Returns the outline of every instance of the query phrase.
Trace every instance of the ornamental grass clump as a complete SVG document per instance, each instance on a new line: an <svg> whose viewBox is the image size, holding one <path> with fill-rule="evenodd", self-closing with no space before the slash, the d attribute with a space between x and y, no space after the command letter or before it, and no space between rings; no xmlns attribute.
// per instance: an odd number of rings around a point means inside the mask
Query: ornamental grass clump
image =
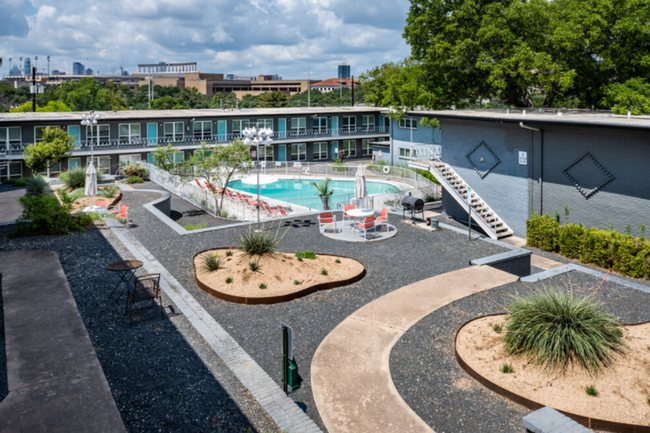
<svg viewBox="0 0 650 433"><path fill-rule="evenodd" d="M280 237L278 236L280 225L274 233L267 228L263 226L258 230L253 230L252 226L249 225L248 231L240 233L237 241L239 246L247 256L260 256L271 255L276 252L277 246L284 236L286 232Z"/></svg>
<svg viewBox="0 0 650 433"><path fill-rule="evenodd" d="M572 292L566 293L559 290L547 290L525 297L517 297L509 304L504 339L509 355L520 354L527 356L531 360L553 369L564 370L571 364L576 364L592 373L598 373L605 367L611 366L615 355L625 353L626 346L623 340L623 326L614 316L604 311L601 305L591 297L576 297Z"/></svg>

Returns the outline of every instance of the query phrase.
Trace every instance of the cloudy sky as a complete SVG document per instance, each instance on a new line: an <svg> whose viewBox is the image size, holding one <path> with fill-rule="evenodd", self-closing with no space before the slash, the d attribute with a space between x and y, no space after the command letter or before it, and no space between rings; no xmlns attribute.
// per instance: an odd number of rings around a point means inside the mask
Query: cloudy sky
<svg viewBox="0 0 650 433"><path fill-rule="evenodd" d="M47 70L46 56L51 55L50 70L57 69L71 73L72 63L78 61L100 73L109 73L122 65L129 71L136 69L138 63L197 61L201 72L232 73L243 75L279 74L286 78L306 78L308 69L312 70L312 78L330 78L336 76L336 66L342 62L352 65L352 74L357 75L376 65L408 56L409 50L401 37L409 4L408 0L85 0L0 0L0 57L5 58L0 74L8 74L10 56L15 64L21 57L39 57L38 70Z"/></svg>

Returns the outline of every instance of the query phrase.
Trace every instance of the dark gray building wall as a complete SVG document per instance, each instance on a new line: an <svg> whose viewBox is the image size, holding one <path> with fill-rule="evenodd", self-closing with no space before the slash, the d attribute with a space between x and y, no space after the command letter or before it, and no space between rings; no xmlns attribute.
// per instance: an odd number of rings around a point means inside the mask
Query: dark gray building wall
<svg viewBox="0 0 650 433"><path fill-rule="evenodd" d="M513 230L517 236L525 236L526 229L525 222L529 215L531 203L529 201L529 184L530 154L532 146L532 132L511 124L498 124L491 122L462 121L453 119L442 119L442 141L443 151L442 160L450 165L472 188ZM483 141L500 161L485 177L481 178L466 156L482 143ZM447 196L443 198L443 208L446 213L461 220L467 221L467 210L462 208L452 199ZM491 165L492 157L484 146L473 152L472 158L480 170L487 170ZM518 151L525 151L528 155L528 165L519 165ZM484 163L479 162L481 157L485 159Z"/></svg>
<svg viewBox="0 0 650 433"><path fill-rule="evenodd" d="M650 227L650 170L650 134L637 130L575 126L536 125L524 122L527 126L538 128L541 132L521 128L518 123L499 123L492 121L477 121L442 119L443 161L449 163L459 174L515 232L516 236L525 236L525 222L531 211L553 215L557 209L561 223L565 223L564 206L569 207L569 221L591 227L605 228L612 224L614 229L621 232L630 224L632 234L639 234L638 228L642 223ZM483 180L467 159L467 154L483 141L501 161ZM467 212L447 196L443 196L443 208L446 213L463 221L467 221ZM527 152L527 165L519 165L519 151ZM584 197L610 179L601 169L606 170L613 179L588 197ZM581 158L569 171L574 180L565 175L565 170ZM596 161L584 157L588 152ZM582 194L575 182L584 190Z"/></svg>

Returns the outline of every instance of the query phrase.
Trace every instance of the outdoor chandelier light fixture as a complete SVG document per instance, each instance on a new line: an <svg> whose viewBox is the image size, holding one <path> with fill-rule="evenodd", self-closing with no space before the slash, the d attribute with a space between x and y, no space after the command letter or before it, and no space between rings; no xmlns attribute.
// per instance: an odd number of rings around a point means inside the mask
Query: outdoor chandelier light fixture
<svg viewBox="0 0 650 433"><path fill-rule="evenodd" d="M243 142L245 145L254 146L256 147L257 168L257 203L256 201L258 228L260 227L260 173L259 154L260 146L269 146L273 141L271 137L274 131L270 128L259 128L257 126L246 128L242 131L242 134L245 138Z"/></svg>
<svg viewBox="0 0 650 433"><path fill-rule="evenodd" d="M91 162L93 159L93 128L96 127L98 121L101 117L101 115L92 111L88 114L83 114L81 124L85 126L90 126L91 136L90 142L91 148ZM98 132L97 137L99 141L99 134Z"/></svg>

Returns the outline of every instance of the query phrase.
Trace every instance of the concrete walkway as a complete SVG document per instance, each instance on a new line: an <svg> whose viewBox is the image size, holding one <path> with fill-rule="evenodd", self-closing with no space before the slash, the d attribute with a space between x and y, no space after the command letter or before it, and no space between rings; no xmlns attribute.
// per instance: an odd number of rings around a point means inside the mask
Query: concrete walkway
<svg viewBox="0 0 650 433"><path fill-rule="evenodd" d="M23 209L17 199L25 194L25 188L16 188L0 192L0 223L12 222L16 220L21 216Z"/></svg>
<svg viewBox="0 0 650 433"><path fill-rule="evenodd" d="M517 276L486 266L473 266L420 281L387 294L364 306L343 321L326 337L317 350L312 361L311 378L315 401L322 419L329 433L360 433L369 432L430 433L434 431L403 401L394 385L390 374L389 359L392 347L407 330L430 313L468 295L517 281Z"/></svg>
<svg viewBox="0 0 650 433"><path fill-rule="evenodd" d="M8 395L0 404L0 432L122 432L126 431L94 349L76 305L57 255L50 251L32 250L0 253L0 273L2 277L7 365Z"/></svg>

